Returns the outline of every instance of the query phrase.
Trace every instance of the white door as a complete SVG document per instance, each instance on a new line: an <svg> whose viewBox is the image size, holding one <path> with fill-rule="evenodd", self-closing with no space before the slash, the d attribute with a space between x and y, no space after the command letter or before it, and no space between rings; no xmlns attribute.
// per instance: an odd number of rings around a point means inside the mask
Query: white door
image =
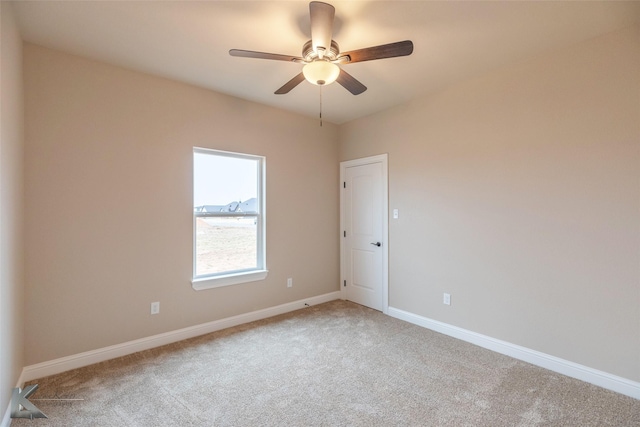
<svg viewBox="0 0 640 427"><path fill-rule="evenodd" d="M387 218L386 181L386 156L375 156L377 157L342 163L342 200L341 204L342 224L342 262L343 298L372 308L386 312L386 276L387 244L386 237L387 231L386 222Z"/></svg>

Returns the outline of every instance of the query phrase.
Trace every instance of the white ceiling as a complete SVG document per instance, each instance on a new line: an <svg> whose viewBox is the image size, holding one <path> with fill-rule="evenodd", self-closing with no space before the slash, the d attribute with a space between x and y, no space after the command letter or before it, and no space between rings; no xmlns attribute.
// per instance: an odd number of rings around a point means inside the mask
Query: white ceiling
<svg viewBox="0 0 640 427"><path fill-rule="evenodd" d="M145 72L189 83L230 95L314 117L319 115L319 87L304 82L286 95L273 95L275 90L301 71L301 64L232 57L227 52L233 48L300 56L303 44L310 38L308 1L21 1L14 4L20 28L25 41ZM323 116L325 120L339 124L377 112L495 68L520 61L640 22L640 2L595 1L591 2L493 1L333 1L337 13L333 37L344 51L409 39L414 42L414 53L410 56L344 65L345 69L369 88L362 95L354 96L336 83L323 88Z"/></svg>

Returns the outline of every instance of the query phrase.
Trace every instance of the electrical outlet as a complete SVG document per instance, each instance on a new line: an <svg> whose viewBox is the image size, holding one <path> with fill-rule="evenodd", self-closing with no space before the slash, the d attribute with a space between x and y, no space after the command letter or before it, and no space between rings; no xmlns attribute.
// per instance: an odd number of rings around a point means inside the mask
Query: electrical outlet
<svg viewBox="0 0 640 427"><path fill-rule="evenodd" d="M444 293L443 298L443 304L447 305L451 305L451 295L447 293Z"/></svg>
<svg viewBox="0 0 640 427"><path fill-rule="evenodd" d="M151 305L151 315L158 314L160 310L160 303L158 302L152 302Z"/></svg>
<svg viewBox="0 0 640 427"><path fill-rule="evenodd" d="M287 287L290 288L293 286L293 282L292 278L288 278L287 281Z"/></svg>

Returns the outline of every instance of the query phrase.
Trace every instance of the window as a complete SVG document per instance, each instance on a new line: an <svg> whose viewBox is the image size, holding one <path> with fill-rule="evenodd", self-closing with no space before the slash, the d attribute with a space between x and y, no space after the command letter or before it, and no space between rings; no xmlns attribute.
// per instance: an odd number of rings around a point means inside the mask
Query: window
<svg viewBox="0 0 640 427"><path fill-rule="evenodd" d="M199 148L194 148L194 200L194 256L193 287L198 290L265 279L267 273L265 259L265 217L264 213L265 157Z"/></svg>

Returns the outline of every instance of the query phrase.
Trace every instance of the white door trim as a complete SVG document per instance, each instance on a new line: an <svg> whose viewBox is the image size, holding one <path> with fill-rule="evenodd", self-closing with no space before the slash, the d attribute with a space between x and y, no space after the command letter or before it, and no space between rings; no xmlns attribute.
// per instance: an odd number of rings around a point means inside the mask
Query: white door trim
<svg viewBox="0 0 640 427"><path fill-rule="evenodd" d="M388 294L388 262L389 250L388 227L388 156L386 153L380 155L340 162L340 269L340 291L341 299L346 299L346 290L344 284L347 278L346 265L346 254L345 241L343 233L345 229L345 193L343 185L346 175L346 169L349 167L378 163L382 163L382 178L383 182L382 195L383 204L382 221L383 232L382 259L382 309L384 314L388 314L389 305Z"/></svg>

